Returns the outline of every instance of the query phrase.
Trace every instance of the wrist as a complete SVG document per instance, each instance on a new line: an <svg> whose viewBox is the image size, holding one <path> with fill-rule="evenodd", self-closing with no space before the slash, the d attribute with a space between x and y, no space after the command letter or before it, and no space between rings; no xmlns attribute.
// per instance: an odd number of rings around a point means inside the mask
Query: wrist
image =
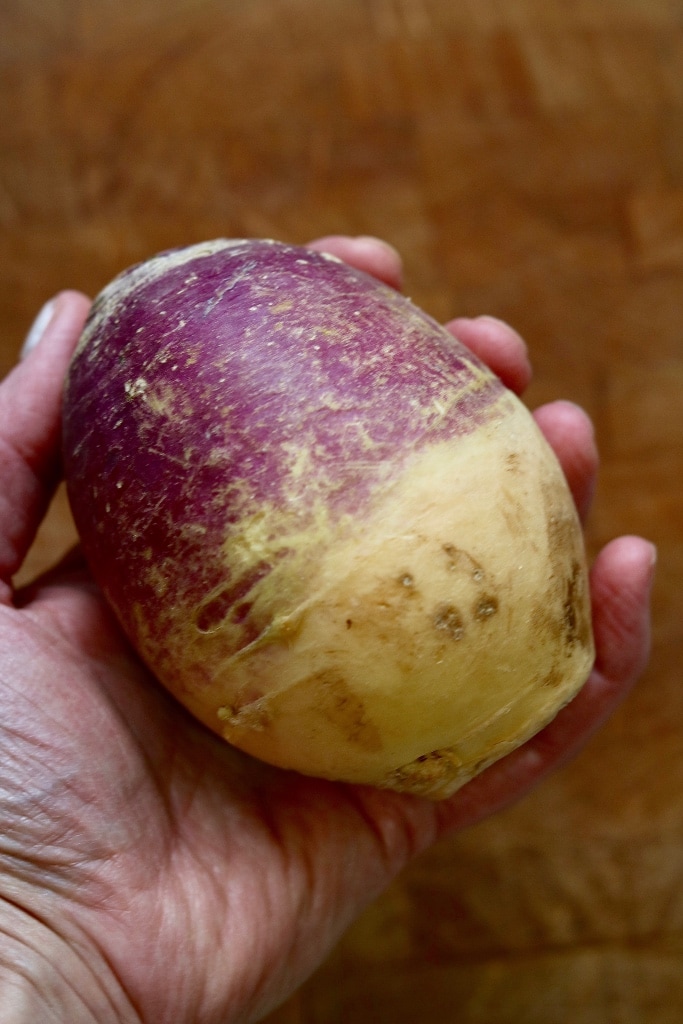
<svg viewBox="0 0 683 1024"><path fill-rule="evenodd" d="M10 903L0 900L0 1002L3 1024L88 1024L140 1024L140 1019L108 965L86 943L76 939L68 939L31 914Z"/></svg>

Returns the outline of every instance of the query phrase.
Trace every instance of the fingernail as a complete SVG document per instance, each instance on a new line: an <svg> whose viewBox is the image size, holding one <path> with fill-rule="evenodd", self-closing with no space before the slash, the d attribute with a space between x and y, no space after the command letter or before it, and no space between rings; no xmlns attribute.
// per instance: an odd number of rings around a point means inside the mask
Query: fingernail
<svg viewBox="0 0 683 1024"><path fill-rule="evenodd" d="M509 324L507 322L500 318L490 314L480 314L475 319L479 321L489 322L494 325L503 327L507 330L511 329Z"/></svg>
<svg viewBox="0 0 683 1024"><path fill-rule="evenodd" d="M645 552L643 552L642 570L642 579L643 585L648 595L652 594L656 573L658 557L658 550L655 544L647 539L645 547L647 553L650 557L645 560Z"/></svg>
<svg viewBox="0 0 683 1024"><path fill-rule="evenodd" d="M53 298L44 305L36 317L27 334L20 353L20 360L25 359L28 355L39 343L52 320L55 310L56 302L56 298Z"/></svg>
<svg viewBox="0 0 683 1024"><path fill-rule="evenodd" d="M373 245L377 245L397 255L400 255L396 247L384 239L377 236L366 234L355 235L353 239L357 242L366 243L370 243Z"/></svg>

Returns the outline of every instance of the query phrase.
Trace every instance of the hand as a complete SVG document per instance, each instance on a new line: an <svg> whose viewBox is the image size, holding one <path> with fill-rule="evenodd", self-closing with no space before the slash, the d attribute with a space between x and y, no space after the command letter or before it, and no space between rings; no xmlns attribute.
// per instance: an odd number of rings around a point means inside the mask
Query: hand
<svg viewBox="0 0 683 1024"><path fill-rule="evenodd" d="M411 858L449 830L461 828L510 803L580 746L624 695L644 665L648 643L648 598L653 562L652 546L635 537L609 544L594 564L591 580L598 661L583 691L544 732L441 804L373 789L311 780L262 765L232 749L194 722L155 682L130 649L77 553L29 587L11 588L57 481L61 383L90 304L83 295L62 293L41 340L0 386L0 920L0 991L7 1020L227 1024L255 1020L286 997L316 967L344 929ZM596 457L591 427L583 412L566 403L553 403L535 414L559 457L582 515L586 512L594 484ZM510 328L490 318L454 321L449 328L490 364L512 389L521 392L531 376L523 342ZM313 243L399 287L401 268L395 252L377 241L334 237Z"/></svg>

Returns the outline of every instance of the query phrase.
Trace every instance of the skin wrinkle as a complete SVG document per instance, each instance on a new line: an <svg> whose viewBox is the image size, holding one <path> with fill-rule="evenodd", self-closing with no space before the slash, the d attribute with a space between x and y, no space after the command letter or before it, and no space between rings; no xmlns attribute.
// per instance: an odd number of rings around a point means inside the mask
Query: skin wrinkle
<svg viewBox="0 0 683 1024"><path fill-rule="evenodd" d="M201 943L196 957L202 958L202 948L223 960L219 948L225 947L225 964L231 963L231 950L242 947L241 922L253 917L254 911L263 901L268 887L268 875L258 878L258 891L253 891L253 900L245 896L234 899L234 894L240 891L240 870L233 876L217 875L212 865L220 862L219 854L225 855L225 850L242 831L241 822L243 811L247 809L251 830L256 826L263 835L265 855L272 842L270 828L264 833L260 815L254 815L248 802L240 802L233 826L223 837L207 834L193 827L191 814L187 817L185 827L176 846L171 847L171 856L161 877L186 877L189 882L189 889L176 891L175 896L166 895L164 901L154 903L161 913L155 929L160 945L154 954L156 960L163 955L164 934L173 934L179 926L186 933L191 928L192 916L211 919L199 909L202 900L197 898L204 890L201 878L209 877L212 891L211 912L215 914L217 901L225 906L218 919L226 925L200 935L194 932L194 940ZM257 993L269 981L268 974L273 968L273 949L262 956L260 951L252 951L250 955L240 955L247 970L238 968L236 976L245 975L241 984ZM270 908L268 915L269 925L264 931L273 942L279 942L283 932L278 924L278 910L283 911L282 891L278 880L268 901ZM245 858L252 860L259 854L252 841L248 850L242 851L239 846L235 848L233 856L237 866ZM249 980L253 963L265 962L269 966L265 976ZM185 783L181 783L182 798L175 803L186 812L193 799L192 793L188 796ZM308 884L305 879L299 889L306 897L300 904L300 913L309 913ZM133 908L122 906L114 915L123 928ZM185 912L178 913L177 903L187 910L187 923L178 922ZM190 1012L197 1011L197 994L193 992ZM182 850L181 863L175 863L173 854L176 849ZM195 779L192 785L193 793L201 787L201 780ZM174 910L169 919L162 911L168 906ZM179 991L173 991L174 1001L183 998ZM292 869L295 873L301 868L298 862ZM188 858L193 866L186 873ZM215 861L210 852L216 847ZM292 944L297 945L297 937L293 935ZM249 790L252 784L247 780L246 786ZM211 1001L210 995L201 998ZM182 767L174 775L182 774ZM221 799L219 790L215 799ZM204 845L205 854L200 853ZM143 879L142 888L147 887ZM294 887L290 885L290 895Z"/></svg>
<svg viewBox="0 0 683 1024"><path fill-rule="evenodd" d="M25 464L21 453L12 445L0 439L0 478L3 482L0 504L0 519L11 522L12 532L3 534L0 549L0 576L3 580L7 577L11 577L19 567L23 551L36 532L30 526L36 514L42 518L58 476L56 470L51 475L50 492L46 498L38 470L24 469ZM17 520L13 515L9 516L5 509L12 510L17 507L28 507L31 513L22 520ZM14 480L20 480L19 487L11 485ZM31 535L26 538L27 530Z"/></svg>
<svg viewBox="0 0 683 1024"><path fill-rule="evenodd" d="M221 936L219 927L209 930L203 929L200 936L193 925L196 921L197 909L204 901L202 897L203 886L198 883L185 889L178 887L153 902L153 931L156 937L155 944L144 950L142 967L147 966L154 973L162 971L169 955L167 936L179 933L187 935L192 946L192 956L200 959L221 948ZM184 972L177 972L169 981L164 997L164 1002L171 1002L179 1017L186 1015L201 1014L208 1003L206 986L200 991L192 986ZM136 917L135 897L132 895L131 904L115 915L115 925L123 936L130 923L130 919ZM212 907L223 906L217 886L213 893ZM150 1020L167 1020L160 1003L158 1014L152 1015L147 1011ZM175 858L172 853L163 877L173 874L173 862ZM225 921L229 920L229 912L227 908L221 916ZM226 949L225 964L229 963ZM203 914L205 920L209 915Z"/></svg>
<svg viewBox="0 0 683 1024"><path fill-rule="evenodd" d="M2 440L2 449L0 455L16 459L22 470L27 469L37 480L42 491L46 482L49 482L61 462L57 444L59 433L58 421L57 426L51 425L40 437L27 440L20 433L12 434L13 422ZM2 403L0 407L0 415L10 415ZM36 405L41 399L34 395L33 401ZM16 372L21 373L24 368L20 366ZM29 409L26 414L30 415L32 410ZM61 380L57 386L61 389ZM3 471L7 468L3 465Z"/></svg>
<svg viewBox="0 0 683 1024"><path fill-rule="evenodd" d="M43 762L48 751L53 767L60 734L66 741L58 759L66 766L72 762L67 722L61 732L54 730L54 721L46 721L46 727L52 730L49 741L42 741L36 730L28 735L24 728L18 728L15 734L20 740L21 755L25 777L38 781L34 790L28 791L25 785L18 787L24 801L28 796L32 801L21 812L21 822L15 826L18 834L28 826L34 832L43 833L42 853L38 855L39 847L33 839L23 845L34 851L32 859L22 858L23 872L18 872L19 864L14 858L13 872L29 879L37 872L42 885L50 878L52 890L78 898L83 886L87 886L87 899L95 899L100 906L116 902L115 889L106 885L106 876L115 874L117 858L129 854L145 840L146 821L139 820L137 834L116 835L117 846L110 826L99 830L91 825L83 829L99 800L106 801L108 784L98 788L97 774L65 771L46 777ZM152 763L143 744L138 744L137 751L143 762L140 770L127 776L141 780L145 786L150 777L157 781L157 799L167 794L162 780L148 771ZM32 713L27 715L23 711L20 720L39 723L42 707L32 701ZM116 800L132 806L136 805L136 792L115 793ZM128 724L103 689L100 693L119 717L123 735ZM172 847L173 827L165 829L168 837L165 847L167 851ZM12 699L28 700L25 694L14 692ZM62 849L63 858L55 859L55 851ZM83 811L77 814L73 812L74 804ZM16 817L17 808L9 810ZM156 843L161 841L157 830ZM96 878L99 886L92 888Z"/></svg>
<svg viewBox="0 0 683 1024"><path fill-rule="evenodd" d="M278 880L263 910L269 872L257 878L257 887L250 890L242 883L240 864L259 857L259 847L251 843L247 851L235 846L233 857L237 870L233 873L217 872L218 852L213 857L211 843L220 843L220 837L210 837L186 827L183 840L174 846L167 870L168 878L186 878L185 888L177 888L155 903L158 920L154 930L158 938L148 967L157 972L165 962L165 942L179 931L190 936L196 945L193 956L199 961L210 954L229 972L234 969L235 985L240 984L243 991L237 1001L245 1006L244 1016L235 1017L235 1022L254 1019L248 1011L249 1004L261 1003L262 993L287 960L287 947L279 942L282 936L278 920L278 910L283 911L282 887ZM185 985L183 975L173 978L172 994L173 1017L168 1017L162 1004L149 1020L170 1021L185 1013L192 1019L218 1020L214 1009L217 1004L214 975L205 980L201 989ZM262 931L272 949L251 948L249 936L254 919L262 915L269 923ZM235 827L222 840L223 847L233 845L234 838L240 835L240 823L236 820ZM120 924L123 930L128 926L131 908L123 908ZM213 928L192 929L198 919L213 922ZM263 965L254 977L254 966Z"/></svg>
<svg viewBox="0 0 683 1024"><path fill-rule="evenodd" d="M386 882L385 872L397 873L407 857L406 851L396 852L404 844L386 841L389 829L375 833L371 813L366 812L364 794L357 794L352 787L337 787L324 782L312 784L293 774L283 794L285 802L279 814L273 815L264 804L259 810L258 823L267 827L267 835L277 843L285 882L277 881L277 871L273 876L276 886L270 894L269 873L260 879L258 893L253 893L254 906L265 903L269 925L266 934L278 942L276 960L273 950L263 952L259 961L267 966L265 973L253 983L255 992L279 986L278 973L289 962L299 965L302 978L314 965L310 951L303 947L298 928L286 927L287 941L277 922L283 910L283 890L289 894L289 901L296 909L292 916L294 924L310 916L321 917L328 922L325 929L326 940L318 950L330 947L353 917L357 901L352 892L354 882L361 884L362 873L354 865L357 858L362 865L366 859L366 841L350 858L341 856L335 833L327 834L327 815L322 813L330 798L351 824L356 817L372 827L366 836L383 851L377 860L378 878L374 887L378 892ZM316 863L322 857L335 868L336 884L327 879L327 891L322 889ZM253 915L249 893L233 907L233 917L239 924L242 905ZM251 845L251 858L258 857L258 846ZM380 794L381 799L392 800L390 795ZM329 853L322 852L328 846Z"/></svg>
<svg viewBox="0 0 683 1024"><path fill-rule="evenodd" d="M358 811L352 793L335 794L335 788L323 782L314 786L313 794L297 800L297 776L292 776L292 792L288 794L280 816L267 813L269 833L280 837L278 849L289 904L296 909L278 925L278 920L286 908L283 904L283 886L276 871L271 885L266 874L254 898L254 906L265 903L269 927L263 932L274 948L261 950L258 961L263 968L251 984L261 1010L277 1005L283 984L290 988L298 978L302 979L314 969L322 952L331 948L356 912L357 901L353 893L353 883L359 879L359 872L354 867L355 858L344 857L333 834L328 832L326 815L322 813L327 795L354 817ZM306 943L296 923L309 918L324 921L322 941L314 952ZM335 882L330 875L323 886L317 865L322 855L334 869ZM246 912L252 915L251 901L246 897ZM357 855L361 865L366 860L358 850ZM253 1020L251 1012L238 1020ZM288 964L294 965L294 979ZM329 846L328 854L321 852Z"/></svg>
<svg viewBox="0 0 683 1024"><path fill-rule="evenodd" d="M430 845L436 837L434 810L437 805L425 803L408 795L398 795L362 787L351 791L354 804L375 838L388 874L395 875L411 860Z"/></svg>
<svg viewBox="0 0 683 1024"><path fill-rule="evenodd" d="M174 909L173 918L177 918L177 902L170 898L162 899L155 904L160 908L159 934L164 934L164 930L172 935L176 929L172 922L164 922L165 912L169 906ZM160 870L145 870L145 879L154 879L153 884L159 879L165 877L167 873L174 874L170 864L166 863ZM126 919L133 908L127 899L125 905L117 898L115 902L119 904L119 908L114 917L119 917L124 928ZM191 915L197 912L196 901L193 897L193 893L188 892L182 903L187 907L187 923L191 922ZM145 892L145 904L147 900L149 887L144 878L139 880L140 885L133 887L133 894ZM190 1010L195 1006L196 992L188 992L187 1003ZM168 860L172 859L176 844L169 841L167 845ZM121 852L123 856L129 857L134 851L129 850ZM215 896L220 897L220 886L215 886ZM87 893L87 901L92 900L92 892ZM97 903L98 908L102 906L103 900L99 899ZM148 868L148 862L142 860L143 864ZM202 887L198 884L196 888L200 892ZM109 900L110 904L109 911L114 910ZM79 884L80 890L82 882L87 880L82 880ZM224 920L228 920L226 911ZM216 934L214 941L219 938ZM104 949L100 951L104 956ZM113 962L111 966L114 971Z"/></svg>
<svg viewBox="0 0 683 1024"><path fill-rule="evenodd" d="M15 494L4 498L8 508L28 508L27 522L20 526L25 531L29 524L40 522L61 476L62 464L58 442L59 429L52 426L45 435L33 439L29 445L19 433L15 438L10 434L0 439L0 475L5 493L11 481L19 481L21 490L25 491L26 499L20 501ZM29 537L20 534L15 543L14 559L10 562L0 561L0 574L4 577L8 570L10 577L19 567L22 554L28 547L36 530L32 529ZM11 410L5 410L4 403L0 403L0 418L11 423ZM3 521L12 522L12 518L3 515ZM20 373L25 367L19 366L16 372Z"/></svg>
<svg viewBox="0 0 683 1024"><path fill-rule="evenodd" d="M19 778L15 781L3 773L0 794L0 806L6 819L2 835L5 845L14 833L17 839L29 837L34 833L44 837L40 844L31 841L27 847L32 851L31 858L24 858L37 867L50 858L53 866L63 867L71 862L64 858L61 862L48 857L47 851L53 848L70 849L69 835L78 835L78 827L74 821L72 829L65 829L65 823L73 819L73 815L64 815L69 802L62 799L56 801L55 796L60 794L65 784L70 789L74 784L68 780L53 774L46 778L43 761L46 751L52 751L52 747L22 729L3 725L3 732L10 742L7 748L13 750L15 766L19 757L17 772ZM21 777L31 779L34 784L31 788L18 783ZM39 857L37 852L42 847L46 857ZM14 789L20 796L12 799L11 794Z"/></svg>
<svg viewBox="0 0 683 1024"><path fill-rule="evenodd" d="M93 835L83 831L82 817L70 810L72 803L64 793L65 784L67 793L78 791L73 781L55 776L46 779L39 762L31 756L23 760L29 765L25 776L39 781L30 792L24 786L21 798L21 806L12 806L12 802L0 798L0 805L4 821L0 846L0 857L16 879L26 882L37 882L54 893L72 898L76 897L84 885L91 887L103 862L108 857L109 849L101 843L99 850L93 846Z"/></svg>
<svg viewBox="0 0 683 1024"><path fill-rule="evenodd" d="M278 853L279 861L290 903L297 907L290 919L294 922L321 917L326 903L332 903L328 912L334 920L338 900L331 900L321 888L320 874L316 867L317 843L297 841L298 836L312 836L319 831L325 819L316 815L311 827L299 827L301 817L315 814L315 807L308 808L309 801L297 803L295 797L285 814L272 812L264 791L255 787L254 794L259 809L258 820L266 829L265 839ZM288 926L289 941L280 940L277 956L280 962L279 971L287 969L287 963L302 963L302 941L298 928ZM261 887L255 902L256 907L264 899L267 890L268 918L276 921L283 908L281 882ZM262 956L264 971L253 987L255 992L266 990L274 983L267 975L273 964L273 953ZM292 787L297 788L297 776L291 775ZM329 861L338 865L339 861L334 855ZM301 977L309 971L305 966ZM344 891L339 902L343 903ZM280 1001L275 997L273 1005Z"/></svg>
<svg viewBox="0 0 683 1024"><path fill-rule="evenodd" d="M18 943L30 950L33 959L26 961L34 964L44 958L50 970L58 975L64 989L70 991L73 1001L90 1013L94 1023L100 1020L104 1001L107 1008L121 1024L134 1024L142 1019L138 1013L122 1015L120 1009L132 1010L133 1006L124 984L103 950L98 949L98 960L107 967L106 981L102 975L101 966L90 962L93 945L90 936L79 935L79 930L68 914L41 915L31 907L0 893L0 922L9 910L31 921L33 925L19 937L17 929L1 928L14 944ZM20 971L30 987L34 988L41 1003L45 1000L32 974L23 964L23 959L11 958L13 973ZM92 982L84 993L83 980L79 973L74 985L74 959ZM47 950L56 944L64 954L47 959ZM115 998L115 993L125 995L123 1000ZM49 988L44 997L50 997ZM85 1019L80 1016L76 1019L80 1022ZM40 929L35 936L35 926ZM106 983L113 980L114 986Z"/></svg>

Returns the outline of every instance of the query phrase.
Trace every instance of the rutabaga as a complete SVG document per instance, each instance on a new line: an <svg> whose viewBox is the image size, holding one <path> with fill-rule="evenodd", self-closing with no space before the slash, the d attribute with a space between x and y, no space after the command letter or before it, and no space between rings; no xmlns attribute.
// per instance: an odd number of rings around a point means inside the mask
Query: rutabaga
<svg viewBox="0 0 683 1024"><path fill-rule="evenodd" d="M97 298L68 375L64 409L64 462L73 514L94 575L142 658L167 688L214 732L260 759L308 774L443 797L540 730L579 690L593 665L593 647L582 531L561 468L524 405L442 327L396 291L331 257L272 241L218 240L159 255L119 275Z"/></svg>

